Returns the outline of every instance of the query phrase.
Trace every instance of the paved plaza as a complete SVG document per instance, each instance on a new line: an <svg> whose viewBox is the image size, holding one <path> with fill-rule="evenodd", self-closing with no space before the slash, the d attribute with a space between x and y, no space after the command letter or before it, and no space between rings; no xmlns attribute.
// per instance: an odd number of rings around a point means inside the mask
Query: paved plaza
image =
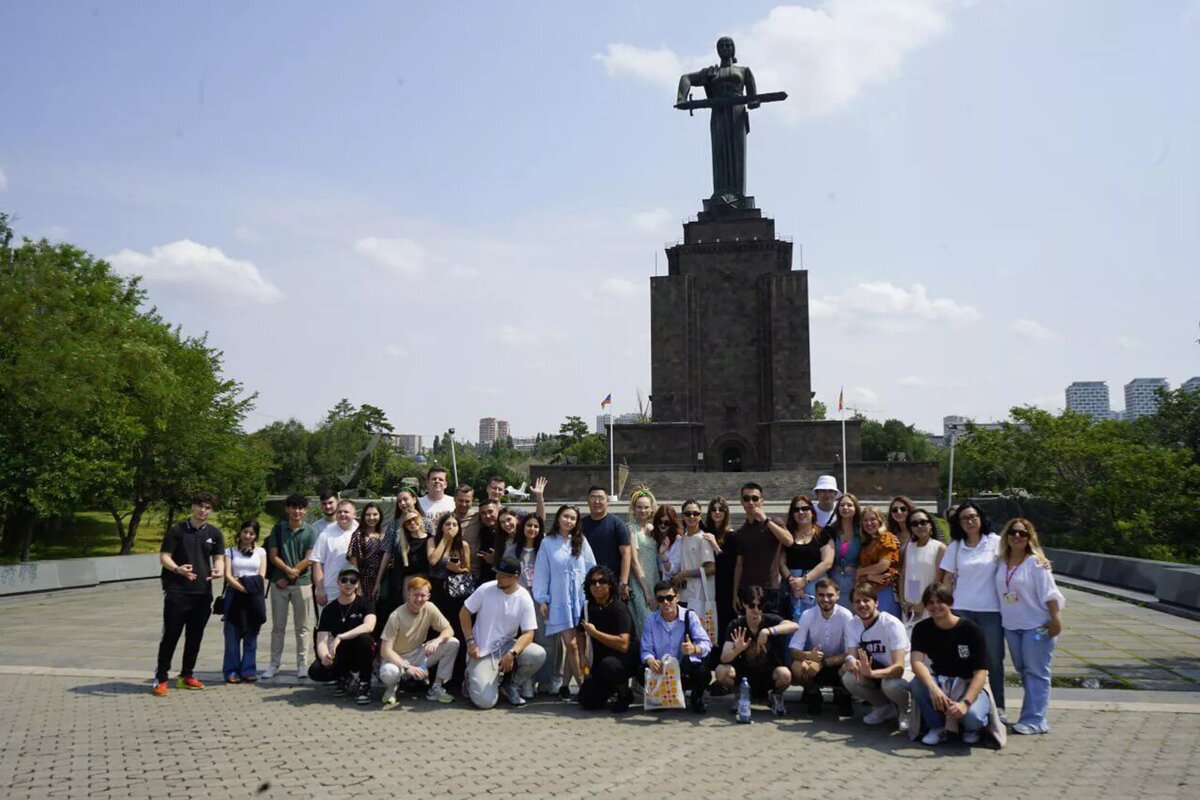
<svg viewBox="0 0 1200 800"><path fill-rule="evenodd" d="M288 679L230 687L215 684L222 646L218 620L210 623L198 671L211 688L154 698L149 691L161 605L153 581L1 600L5 641L0 673L0 797L330 797L485 796L580 797L600 792L616 796L660 797L687 792L709 797L835 797L849 793L896 797L1192 798L1200 794L1200 624L1070 589L1056 666L1058 675L1109 678L1138 690L1055 689L1048 737L1012 737L1003 751L949 744L930 750L897 733L826 715L811 719L794 704L782 720L756 708L755 725L736 725L725 699L714 700L703 718L680 712L583 713L572 705L541 699L522 709L473 710L461 700L446 708L411 697L392 710L333 699L328 688ZM1013 690L1008 707L1019 707L1019 690Z"/></svg>

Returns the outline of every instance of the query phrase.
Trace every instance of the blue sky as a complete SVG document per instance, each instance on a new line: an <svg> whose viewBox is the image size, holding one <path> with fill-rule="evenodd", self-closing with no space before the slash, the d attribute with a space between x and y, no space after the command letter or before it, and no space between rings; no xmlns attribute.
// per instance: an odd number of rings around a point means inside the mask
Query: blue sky
<svg viewBox="0 0 1200 800"><path fill-rule="evenodd" d="M730 33L763 91L788 90L790 100L755 111L749 143L748 191L803 252L811 289L814 391L832 405L842 384L853 406L937 431L945 413L997 419L1016 403L1058 407L1071 380L1107 380L1119 409L1122 385L1135 376L1166 377L1175 385L1200 372L1200 232L1200 2L953 2L949 0L828 0L801 5L695 0L684 3L210 3L9 3L0 14L0 204L23 234L71 241L144 278L153 302L170 319L224 350L227 372L260 395L249 428L294 416L312 424L341 397L382 406L400 430L430 435L453 426L473 439L479 416L508 418L515 436L555 429L568 413L591 419L610 390L618 412L634 410L636 391L649 392L649 277L710 188L707 121L671 109L679 72L715 61L715 38Z"/></svg>

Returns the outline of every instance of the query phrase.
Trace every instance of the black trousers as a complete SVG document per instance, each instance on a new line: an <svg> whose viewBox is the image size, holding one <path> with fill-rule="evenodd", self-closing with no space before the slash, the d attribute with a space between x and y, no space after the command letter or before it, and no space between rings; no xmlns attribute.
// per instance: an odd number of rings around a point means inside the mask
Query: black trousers
<svg viewBox="0 0 1200 800"><path fill-rule="evenodd" d="M704 660L693 662L689 657L682 657L680 663L682 686L685 691L691 690L691 700L701 699L711 680L711 672Z"/></svg>
<svg viewBox="0 0 1200 800"><path fill-rule="evenodd" d="M164 592L163 623L162 636L159 645L155 681L166 681L175 650L181 635L186 634L180 673L181 677L192 676L198 656L205 628L211 615L213 599L210 593L198 594L187 594L179 592Z"/></svg>
<svg viewBox="0 0 1200 800"><path fill-rule="evenodd" d="M318 659L311 663L308 672L309 678L315 682L327 683L356 673L360 682L370 682L373 665L373 653L370 635L361 635L351 639L344 640L338 645L332 666L326 666Z"/></svg>
<svg viewBox="0 0 1200 800"><path fill-rule="evenodd" d="M609 655L592 665L591 672L584 681L578 694L577 700L581 708L592 710L604 708L608 700L619 687L627 685L631 672L623 660L615 656Z"/></svg>

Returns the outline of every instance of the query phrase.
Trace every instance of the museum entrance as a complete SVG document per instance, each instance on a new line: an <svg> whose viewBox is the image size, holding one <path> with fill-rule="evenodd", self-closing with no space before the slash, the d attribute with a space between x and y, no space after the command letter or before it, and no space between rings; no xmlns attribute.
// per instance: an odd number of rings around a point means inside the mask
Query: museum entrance
<svg viewBox="0 0 1200 800"><path fill-rule="evenodd" d="M743 452L741 448L735 445L729 445L722 450L722 472L739 472L743 471Z"/></svg>

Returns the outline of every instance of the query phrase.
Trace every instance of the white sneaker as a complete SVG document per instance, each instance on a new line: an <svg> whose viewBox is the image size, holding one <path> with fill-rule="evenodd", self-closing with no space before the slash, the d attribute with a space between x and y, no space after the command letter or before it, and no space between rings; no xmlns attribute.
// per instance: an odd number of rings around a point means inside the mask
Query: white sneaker
<svg viewBox="0 0 1200 800"><path fill-rule="evenodd" d="M548 683L545 689L546 693L552 695L557 695L562 687L563 685L563 681L561 677L553 677Z"/></svg>
<svg viewBox="0 0 1200 800"><path fill-rule="evenodd" d="M522 685L520 691L522 697L527 700L534 699L536 695L533 681L531 680Z"/></svg>
<svg viewBox="0 0 1200 800"><path fill-rule="evenodd" d="M297 678L304 681L308 676L308 671L306 667L301 666L297 670Z"/></svg>
<svg viewBox="0 0 1200 800"><path fill-rule="evenodd" d="M893 704L889 703L883 706L874 708L863 717L863 722L869 725L878 725L888 720L896 718L898 714L896 707Z"/></svg>
<svg viewBox="0 0 1200 800"><path fill-rule="evenodd" d="M393 686L386 689L382 700L384 706L392 706L397 704L397 686Z"/></svg>
<svg viewBox="0 0 1200 800"><path fill-rule="evenodd" d="M963 743L969 745L976 745L980 740L980 733L977 731L964 731L961 738Z"/></svg>
<svg viewBox="0 0 1200 800"><path fill-rule="evenodd" d="M910 727L909 722L907 716L901 716L898 722L898 728L900 732L905 733L909 731Z"/></svg>
<svg viewBox="0 0 1200 800"><path fill-rule="evenodd" d="M263 679L268 680L274 678L280 667L272 664L262 671L261 676Z"/></svg>
<svg viewBox="0 0 1200 800"><path fill-rule="evenodd" d="M1000 710L998 714L1000 723L1006 726L1011 725L1007 716L1006 711Z"/></svg>
<svg viewBox="0 0 1200 800"><path fill-rule="evenodd" d="M945 740L946 734L944 728L935 728L928 731L921 739L922 743L928 746L936 746Z"/></svg>
<svg viewBox="0 0 1200 800"><path fill-rule="evenodd" d="M522 706L526 704L526 700L522 697L520 692L516 685L511 681L504 684L501 688L501 693L505 700L512 705L518 707Z"/></svg>

